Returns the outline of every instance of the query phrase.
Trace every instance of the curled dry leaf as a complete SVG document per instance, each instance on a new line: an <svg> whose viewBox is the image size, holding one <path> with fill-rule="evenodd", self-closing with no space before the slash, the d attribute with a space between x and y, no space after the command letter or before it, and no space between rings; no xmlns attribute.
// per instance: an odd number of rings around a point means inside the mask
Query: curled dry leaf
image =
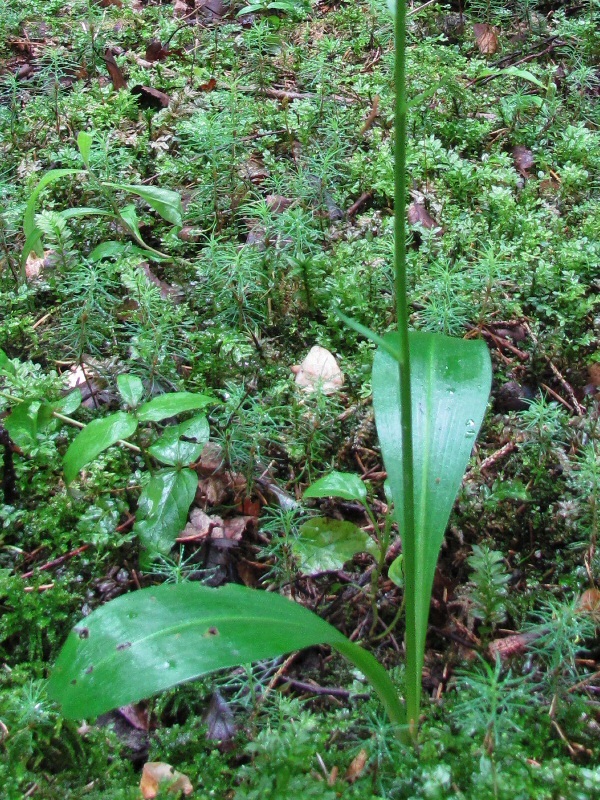
<svg viewBox="0 0 600 800"><path fill-rule="evenodd" d="M154 88L140 85L136 85L131 90L131 94L137 96L139 105L143 108L153 108L159 110L163 108L167 108L170 102L170 97L165 93Z"/></svg>
<svg viewBox="0 0 600 800"><path fill-rule="evenodd" d="M522 145L518 145L513 148L512 153L513 158L516 169L519 171L524 178L530 178L529 171L534 165L535 161L532 151Z"/></svg>
<svg viewBox="0 0 600 800"><path fill-rule="evenodd" d="M585 591L582 595L579 602L579 610L584 613L588 614L596 624L600 624L600 590L593 588Z"/></svg>
<svg viewBox="0 0 600 800"><path fill-rule="evenodd" d="M206 739L216 741L225 742L230 740L236 735L236 729L233 712L227 703L218 691L214 691L209 706L204 716L204 721L207 727L206 735Z"/></svg>
<svg viewBox="0 0 600 800"><path fill-rule="evenodd" d="M190 795L193 791L193 787L188 777L184 774L177 771L169 764L162 762L147 762L143 767L140 788L144 800L151 800L159 795L159 792L165 789L170 793L176 794L182 793L186 796Z"/></svg>
<svg viewBox="0 0 600 800"><path fill-rule="evenodd" d="M496 53L498 49L498 44L499 28L486 23L477 23L473 25L473 30L478 48L482 55L492 55Z"/></svg>
<svg viewBox="0 0 600 800"><path fill-rule="evenodd" d="M296 385L308 392L319 390L328 395L336 392L343 386L344 380L343 374L331 352L321 346L313 346L304 360L299 366L292 366L292 371L296 376L295 381Z"/></svg>
<svg viewBox="0 0 600 800"><path fill-rule="evenodd" d="M103 57L114 88L117 91L122 88L126 88L127 83L114 57L114 52L111 48L107 48L104 53Z"/></svg>
<svg viewBox="0 0 600 800"><path fill-rule="evenodd" d="M159 40L152 40L148 45L146 49L145 56L146 61L151 62L161 61L166 59L168 55L168 50L164 48Z"/></svg>

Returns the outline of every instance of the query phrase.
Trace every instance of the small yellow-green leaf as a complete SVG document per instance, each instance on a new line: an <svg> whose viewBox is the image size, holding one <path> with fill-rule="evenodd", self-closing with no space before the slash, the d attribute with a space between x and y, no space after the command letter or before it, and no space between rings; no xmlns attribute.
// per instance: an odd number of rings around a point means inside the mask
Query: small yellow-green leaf
<svg viewBox="0 0 600 800"><path fill-rule="evenodd" d="M337 571L358 552L368 552L378 558L379 549L371 537L351 522L325 518L313 518L305 522L299 529L299 537L292 542L292 552L299 562L300 570L305 574L315 574L331 571Z"/></svg>

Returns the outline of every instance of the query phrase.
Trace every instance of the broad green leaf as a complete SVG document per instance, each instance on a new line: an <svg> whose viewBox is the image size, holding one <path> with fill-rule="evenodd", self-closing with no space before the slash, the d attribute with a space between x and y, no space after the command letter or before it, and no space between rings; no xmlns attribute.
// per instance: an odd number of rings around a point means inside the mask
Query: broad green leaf
<svg viewBox="0 0 600 800"><path fill-rule="evenodd" d="M495 69L491 68L485 69L480 72L480 77L486 77L509 76L521 78L544 90L547 88L534 74L529 71L515 67L509 67L502 69Z"/></svg>
<svg viewBox="0 0 600 800"><path fill-rule="evenodd" d="M13 364L4 351L0 348L0 370L7 374L14 375L16 374L16 370Z"/></svg>
<svg viewBox="0 0 600 800"><path fill-rule="evenodd" d="M37 400L27 400L14 407L9 415L3 422L4 427L14 443L21 447L25 448L36 443L38 435L48 424L52 418L52 407L49 403L45 403Z"/></svg>
<svg viewBox="0 0 600 800"><path fill-rule="evenodd" d="M351 501L355 500L363 503L366 502L367 492L365 484L358 476L353 473L346 473L335 471L318 480L306 489L303 496L307 498L337 497Z"/></svg>
<svg viewBox="0 0 600 800"><path fill-rule="evenodd" d="M414 653L415 663L407 666L407 676L414 676L413 696L420 694L420 683L432 585L438 556L448 519L485 412L491 384L491 362L485 342L461 340L431 333L411 332L409 336L414 460L415 540L411 541L401 533L403 547L407 621L406 625L407 653ZM373 403L378 434L398 520L403 502L403 469L398 362L385 351L378 349L373 365ZM385 336L394 348L398 341L397 333Z"/></svg>
<svg viewBox="0 0 600 800"><path fill-rule="evenodd" d="M160 421L186 411L201 409L214 402L212 398L204 395L187 392L176 392L158 396L154 398L140 407L137 412L138 419L141 421Z"/></svg>
<svg viewBox="0 0 600 800"><path fill-rule="evenodd" d="M153 553L168 553L175 543L176 538L186 525L189 508L194 499L198 485L198 475L192 470L163 469L151 476L139 499L137 519L133 529L146 549Z"/></svg>
<svg viewBox="0 0 600 800"><path fill-rule="evenodd" d="M89 255L89 260L93 262L99 261L105 258L109 258L114 256L121 255L127 246L125 243L114 241L107 241L96 246Z"/></svg>
<svg viewBox="0 0 600 800"><path fill-rule="evenodd" d="M144 391L143 383L140 378L134 375L124 373L117 376L117 383L120 395L124 402L131 408L136 408L142 398Z"/></svg>
<svg viewBox="0 0 600 800"><path fill-rule="evenodd" d="M178 227L183 226L183 209L180 195L174 191L157 187L151 186L120 184L105 182L104 186L137 195L147 202L162 218Z"/></svg>
<svg viewBox="0 0 600 800"><path fill-rule="evenodd" d="M325 518L312 518L305 522L299 529L299 537L292 541L292 552L299 562L300 570L305 574L316 574L329 571L337 571L358 552L368 552L378 558L379 548L371 537L351 522Z"/></svg>
<svg viewBox="0 0 600 800"><path fill-rule="evenodd" d="M23 225L26 241L35 232L35 217L37 200L41 192L45 187L54 182L67 175L80 173L83 170L75 169L54 169L46 173L41 179L32 192L27 203L24 215ZM43 256L43 249L39 240L32 248L40 258Z"/></svg>
<svg viewBox="0 0 600 800"><path fill-rule="evenodd" d="M86 166L88 166L90 152L93 139L93 135L85 131L80 131L77 137L77 145L83 161Z"/></svg>
<svg viewBox="0 0 600 800"><path fill-rule="evenodd" d="M59 656L47 687L49 696L61 705L62 715L71 719L93 718L114 708L135 702L176 685L217 670L277 657L292 651L320 644L330 644L348 658L372 684L393 723L405 725L405 715L387 671L369 653L347 639L337 630L304 607L279 595L231 584L215 589L189 582L149 588L124 595L96 609L72 630Z"/></svg>
<svg viewBox="0 0 600 800"><path fill-rule="evenodd" d="M125 439L132 435L137 427L137 421L134 416L121 411L100 419L93 420L81 431L68 448L63 460L63 467L67 483L71 483L84 466L94 459L102 452L120 440Z"/></svg>
<svg viewBox="0 0 600 800"><path fill-rule="evenodd" d="M80 389L77 388L70 392L62 398L52 404L53 411L66 415L69 415L78 409L82 401L82 397Z"/></svg>
<svg viewBox="0 0 600 800"><path fill-rule="evenodd" d="M177 432L168 428L162 436L148 448L148 452L156 459L162 463L171 466L185 466L190 464L198 459L203 449L204 445L193 442L182 440Z"/></svg>
<svg viewBox="0 0 600 800"><path fill-rule="evenodd" d="M115 214L104 209L92 207L75 207L66 209L60 212L60 216L66 219L75 218L85 216L104 216L115 217Z"/></svg>
<svg viewBox="0 0 600 800"><path fill-rule="evenodd" d="M197 460L209 438L210 432L209 424L205 415L200 415L177 425L172 425L168 427L160 438L148 449L152 456L163 463L172 466L186 466Z"/></svg>

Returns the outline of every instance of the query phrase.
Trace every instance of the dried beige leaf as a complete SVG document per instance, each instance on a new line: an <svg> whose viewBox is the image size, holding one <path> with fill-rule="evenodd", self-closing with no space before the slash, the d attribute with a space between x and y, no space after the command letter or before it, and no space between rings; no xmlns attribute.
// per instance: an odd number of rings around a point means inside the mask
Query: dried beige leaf
<svg viewBox="0 0 600 800"><path fill-rule="evenodd" d="M529 178L529 170L534 166L535 160L532 151L521 145L517 145L512 149L512 154L515 166L520 173L526 178Z"/></svg>
<svg viewBox="0 0 600 800"><path fill-rule="evenodd" d="M188 777L182 773L177 771L169 764L162 762L147 762L143 767L142 775L140 783L140 789L144 800L151 800L157 797L160 790L165 789L169 792L175 794L181 792L185 795L190 795L193 791L193 787Z"/></svg>
<svg viewBox="0 0 600 800"><path fill-rule="evenodd" d="M33 250L28 256L25 265L25 273L28 280L32 280L40 276L44 266L45 256L38 257Z"/></svg>
<svg viewBox="0 0 600 800"><path fill-rule="evenodd" d="M297 386L308 392L319 390L326 394L333 394L343 386L344 380L343 374L331 352L321 346L313 346L300 366L291 367L296 376L295 381Z"/></svg>
<svg viewBox="0 0 600 800"><path fill-rule="evenodd" d="M478 48L482 55L491 55L495 54L498 48L498 43L499 29L487 23L477 23L473 25L473 30Z"/></svg>
<svg viewBox="0 0 600 800"><path fill-rule="evenodd" d="M353 783L361 776L367 763L368 758L366 750L362 749L353 760L349 766L345 776L346 781Z"/></svg>

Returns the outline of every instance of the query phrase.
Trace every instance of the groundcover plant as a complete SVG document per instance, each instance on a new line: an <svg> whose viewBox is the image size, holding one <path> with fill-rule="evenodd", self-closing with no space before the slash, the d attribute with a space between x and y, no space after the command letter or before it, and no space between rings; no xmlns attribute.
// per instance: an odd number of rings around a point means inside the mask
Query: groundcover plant
<svg viewBox="0 0 600 800"><path fill-rule="evenodd" d="M453 8L385 4L171 3L3 3L2 149L0 376L3 518L0 567L1 775L8 797L139 796L134 767L146 766L141 792L194 791L205 797L593 797L598 792L597 747L597 334L598 186L596 2L573 8L501 3ZM311 383L308 351L317 343L332 373ZM161 790L150 787L154 768L165 781Z"/></svg>

